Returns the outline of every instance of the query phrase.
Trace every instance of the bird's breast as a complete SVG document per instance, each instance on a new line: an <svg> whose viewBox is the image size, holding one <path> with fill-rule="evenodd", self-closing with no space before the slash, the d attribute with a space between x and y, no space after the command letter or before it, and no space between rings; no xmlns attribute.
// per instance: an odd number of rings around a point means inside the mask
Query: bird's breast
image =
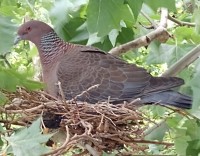
<svg viewBox="0 0 200 156"><path fill-rule="evenodd" d="M45 90L51 95L55 97L57 97L58 93L58 84L57 86L58 82L57 73L57 68L58 64L56 64L53 66L45 68L43 66L43 80L46 86Z"/></svg>

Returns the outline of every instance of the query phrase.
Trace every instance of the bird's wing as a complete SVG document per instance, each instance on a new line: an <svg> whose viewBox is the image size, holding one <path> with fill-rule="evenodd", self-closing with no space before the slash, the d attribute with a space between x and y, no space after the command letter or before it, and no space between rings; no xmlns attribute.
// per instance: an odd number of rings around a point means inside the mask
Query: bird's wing
<svg viewBox="0 0 200 156"><path fill-rule="evenodd" d="M99 101L106 100L109 96L111 101L118 101L122 100L131 99L142 93L146 86L148 86L151 75L144 69L132 64L129 64L111 55L95 49L77 49L76 49L66 53L65 58L64 56L59 65L57 73L58 79L61 82L63 91L67 99L73 98L81 94L78 99L87 101L93 103ZM97 85L99 87L91 87Z"/></svg>
<svg viewBox="0 0 200 156"><path fill-rule="evenodd" d="M180 86L184 84L184 80L180 78L176 77L151 77L150 81L150 85L146 88L145 89L144 94L154 92L162 92L170 89L176 87Z"/></svg>

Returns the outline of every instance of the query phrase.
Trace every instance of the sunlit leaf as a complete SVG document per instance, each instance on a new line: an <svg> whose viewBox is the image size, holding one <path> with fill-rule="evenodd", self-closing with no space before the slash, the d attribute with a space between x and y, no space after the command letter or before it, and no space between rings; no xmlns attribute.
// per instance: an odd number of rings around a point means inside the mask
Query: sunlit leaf
<svg viewBox="0 0 200 156"><path fill-rule="evenodd" d="M175 142L175 144L176 152L181 155L186 155L186 151L188 144L188 140L190 140L189 136L187 136L184 134L180 135L182 136L176 137ZM180 131L179 132L180 134Z"/></svg>
<svg viewBox="0 0 200 156"><path fill-rule="evenodd" d="M199 34L196 33L194 29L194 28L183 26L185 27L177 27L175 30L174 34L173 34L176 39L178 42L179 43L184 42L182 41L187 41L189 43L194 43L198 44L200 42L200 38Z"/></svg>

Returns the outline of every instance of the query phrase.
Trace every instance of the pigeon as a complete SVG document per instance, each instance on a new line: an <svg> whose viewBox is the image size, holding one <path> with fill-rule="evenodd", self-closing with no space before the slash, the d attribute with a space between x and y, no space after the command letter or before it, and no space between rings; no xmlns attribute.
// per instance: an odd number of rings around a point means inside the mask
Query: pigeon
<svg viewBox="0 0 200 156"><path fill-rule="evenodd" d="M191 97L180 93L173 89L184 84L184 82L181 78L175 77L154 77L144 69L134 64L130 64L116 56L103 51L95 47L76 44L66 42L59 37L53 29L47 24L41 21L36 20L32 20L23 24L19 27L15 41L15 44L22 40L28 40L35 44L39 53L43 76L43 80L46 85L46 92L55 97L61 97L61 93L63 93L65 99L70 100L74 99L92 104L109 101L110 103L117 104L124 102L130 102L138 98L144 104L157 104L173 106L180 108L189 109L192 105L192 101Z"/></svg>

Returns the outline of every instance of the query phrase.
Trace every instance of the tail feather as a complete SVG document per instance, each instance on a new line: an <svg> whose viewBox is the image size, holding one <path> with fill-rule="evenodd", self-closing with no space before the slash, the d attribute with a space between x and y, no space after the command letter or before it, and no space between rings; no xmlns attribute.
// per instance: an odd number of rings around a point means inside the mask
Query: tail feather
<svg viewBox="0 0 200 156"><path fill-rule="evenodd" d="M141 98L142 102L146 103L147 104L158 103L166 105L174 106L180 108L190 109L192 106L192 101L191 97L188 96L172 90L166 90L168 91L160 92L156 93L156 92L145 95Z"/></svg>

